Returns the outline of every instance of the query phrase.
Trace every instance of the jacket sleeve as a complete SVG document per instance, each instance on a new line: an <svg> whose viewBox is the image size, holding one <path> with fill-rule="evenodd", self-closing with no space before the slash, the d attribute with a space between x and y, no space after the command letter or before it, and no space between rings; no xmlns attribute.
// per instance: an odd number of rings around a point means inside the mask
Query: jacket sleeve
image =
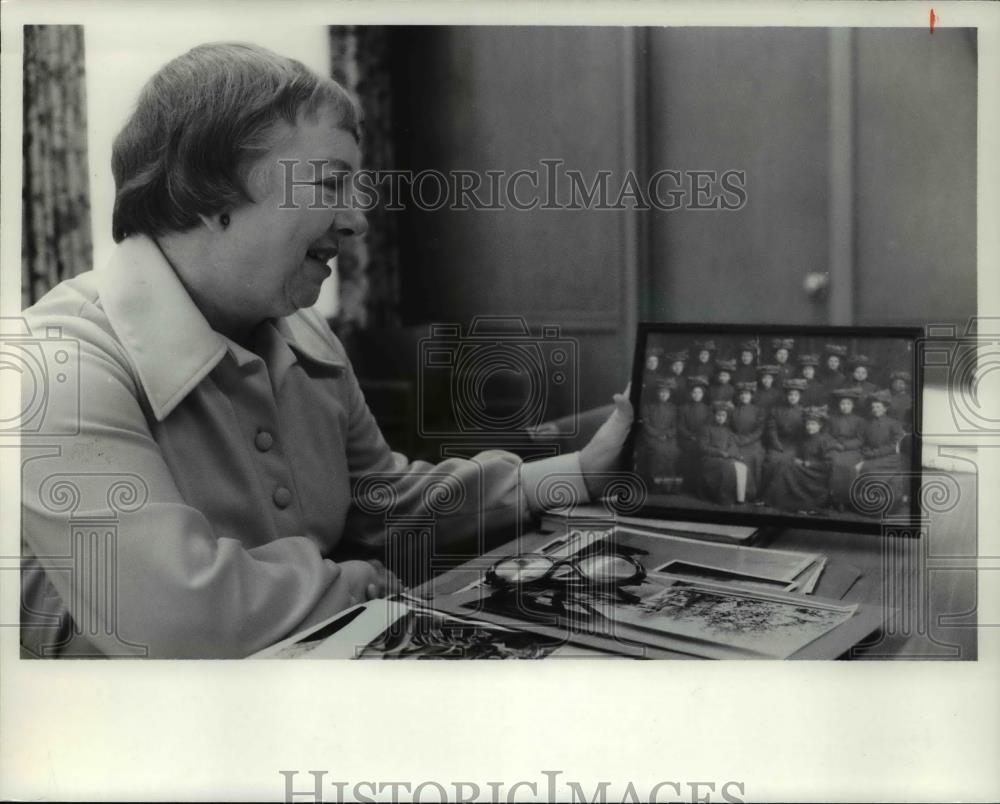
<svg viewBox="0 0 1000 804"><path fill-rule="evenodd" d="M445 548L478 537L481 550L489 546L491 534L510 532L510 528L549 507L590 502L590 497L582 476L578 452L527 462L507 451L491 449L467 458L448 458L436 464L424 461L411 461L389 447L367 405L352 369L348 368L350 385L348 453L353 499L344 534L346 540L377 550L384 548L390 523L401 520L421 520L433 523L434 549Z"/></svg>

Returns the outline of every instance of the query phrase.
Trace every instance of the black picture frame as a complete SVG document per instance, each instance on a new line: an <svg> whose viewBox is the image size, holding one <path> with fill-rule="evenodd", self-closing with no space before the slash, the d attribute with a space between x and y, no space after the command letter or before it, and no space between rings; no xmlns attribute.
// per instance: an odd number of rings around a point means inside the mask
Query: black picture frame
<svg viewBox="0 0 1000 804"><path fill-rule="evenodd" d="M644 321L638 323L631 375L631 400L635 418L622 453L620 468L626 472L634 472L636 443L640 432L645 358L650 336L663 335L671 337L688 336L691 342L715 338L764 338L827 339L840 341L892 339L908 341L909 356L907 368L912 377L912 420L910 429L909 464L901 469L910 482L904 484L908 501L907 510L896 510L866 519L858 516L804 516L797 513L775 513L770 509L763 512L750 509L732 510L720 505L715 508L691 508L665 503L647 487L647 498L637 515L673 520L773 528L794 528L809 530L878 534L883 532L887 513L894 526L920 521L922 404L923 376L918 344L925 334L920 327L869 327L817 325L668 323Z"/></svg>

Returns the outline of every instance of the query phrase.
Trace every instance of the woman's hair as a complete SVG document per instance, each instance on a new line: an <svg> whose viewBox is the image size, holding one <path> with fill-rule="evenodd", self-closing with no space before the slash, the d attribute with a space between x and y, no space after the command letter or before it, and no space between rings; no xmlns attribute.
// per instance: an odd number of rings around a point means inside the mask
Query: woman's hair
<svg viewBox="0 0 1000 804"><path fill-rule="evenodd" d="M112 223L112 235L116 243L133 234L157 235L190 229L200 223L199 215L213 215L251 201L246 183L253 165L271 146L274 126L281 120L294 126L302 114L313 120L321 109L330 109L338 120L338 126L359 138L359 113L348 93L332 79L320 77L296 60L284 57L258 46L240 43L215 43L198 46L165 65L145 84L133 113L113 143L112 166L116 189Z"/></svg>

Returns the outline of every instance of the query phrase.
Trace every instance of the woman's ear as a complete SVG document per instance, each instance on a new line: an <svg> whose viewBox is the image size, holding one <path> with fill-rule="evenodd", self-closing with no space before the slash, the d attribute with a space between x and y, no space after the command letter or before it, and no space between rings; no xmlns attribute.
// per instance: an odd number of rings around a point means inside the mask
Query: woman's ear
<svg viewBox="0 0 1000 804"><path fill-rule="evenodd" d="M218 234L223 232L230 225L230 216L228 212L224 212L212 215L199 214L199 217L207 228L214 233Z"/></svg>

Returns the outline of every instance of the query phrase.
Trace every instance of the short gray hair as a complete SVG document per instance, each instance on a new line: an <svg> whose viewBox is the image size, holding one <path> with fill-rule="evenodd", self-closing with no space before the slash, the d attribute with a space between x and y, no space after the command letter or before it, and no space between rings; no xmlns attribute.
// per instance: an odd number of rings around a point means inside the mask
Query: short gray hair
<svg viewBox="0 0 1000 804"><path fill-rule="evenodd" d="M250 201L247 180L251 167L268 147L273 129L280 120L294 126L302 114L314 119L321 109L332 109L340 127L359 139L360 112L347 92L331 78L319 76L300 62L249 43L212 43L196 47L163 66L144 86L134 111L113 143L112 166L116 189L112 225L116 243L133 234L158 235L190 229L200 222L199 215L214 215Z"/></svg>

